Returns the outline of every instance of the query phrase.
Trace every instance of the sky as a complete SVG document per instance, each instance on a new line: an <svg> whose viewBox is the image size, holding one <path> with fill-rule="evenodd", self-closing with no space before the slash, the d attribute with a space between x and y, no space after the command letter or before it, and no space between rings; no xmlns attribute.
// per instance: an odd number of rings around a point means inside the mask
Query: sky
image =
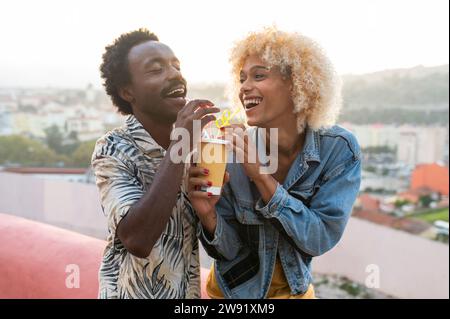
<svg viewBox="0 0 450 319"><path fill-rule="evenodd" d="M449 63L449 0L229 0L201 0L179 1L129 0L125 1L109 0L42 0L36 1L14 0L3 0L0 7L0 87L56 87L83 88L90 82L96 87L101 88L101 81L98 69L105 46L121 34L144 26L156 33L161 41L169 45L181 61L183 74L190 84L227 82L229 78L228 54L233 43L250 32L274 24L280 29L299 32L316 40L325 50L340 74L362 74L388 69L413 67L418 65L431 66Z"/></svg>

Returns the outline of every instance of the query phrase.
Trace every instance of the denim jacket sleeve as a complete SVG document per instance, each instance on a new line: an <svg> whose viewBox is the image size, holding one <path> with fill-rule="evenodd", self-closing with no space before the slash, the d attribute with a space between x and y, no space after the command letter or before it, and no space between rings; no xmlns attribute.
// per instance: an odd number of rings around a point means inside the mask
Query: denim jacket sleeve
<svg viewBox="0 0 450 319"><path fill-rule="evenodd" d="M293 196L282 186L278 185L275 193L269 202L265 206L261 199L256 203L256 210L264 217L273 221L285 234L296 249L310 256L319 256L333 248L341 238L350 215L359 190L361 177L361 164L359 156L352 156L351 158L338 165L324 176L322 184L317 192L312 198L308 207L299 199Z"/></svg>
<svg viewBox="0 0 450 319"><path fill-rule="evenodd" d="M237 222L232 204L230 202L229 190L228 185L224 185L224 190L221 197L216 205L216 209L217 223L214 235L213 237L206 234L200 222L197 229L197 235L205 249L206 252L212 257L219 260L223 259L230 260L234 259L238 253L242 245L239 237L235 229L230 223L234 220Z"/></svg>

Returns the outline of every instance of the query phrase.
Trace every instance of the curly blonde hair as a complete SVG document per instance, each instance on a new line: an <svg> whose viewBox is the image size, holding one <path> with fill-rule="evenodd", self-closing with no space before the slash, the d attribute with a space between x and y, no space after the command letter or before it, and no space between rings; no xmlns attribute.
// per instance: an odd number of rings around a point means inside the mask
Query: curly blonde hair
<svg viewBox="0 0 450 319"><path fill-rule="evenodd" d="M262 31L250 33L247 37L237 42L231 52L230 61L232 69L231 98L239 106L240 73L246 58L251 55L258 55L269 67L278 66L283 74L290 76L293 84L292 95L294 106L294 113L297 117L297 126L299 133L303 132L307 125L314 130L334 125L341 107L341 82L328 58L316 42L309 38L300 34L281 31L274 27L266 27Z"/></svg>

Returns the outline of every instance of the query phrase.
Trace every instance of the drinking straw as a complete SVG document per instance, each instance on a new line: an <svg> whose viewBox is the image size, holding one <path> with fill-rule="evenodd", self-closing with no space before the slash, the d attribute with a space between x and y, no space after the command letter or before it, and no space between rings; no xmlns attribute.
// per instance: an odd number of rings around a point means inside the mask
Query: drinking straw
<svg viewBox="0 0 450 319"><path fill-rule="evenodd" d="M217 128L219 129L222 127L230 125L230 122L233 118L239 111L239 109L236 109L232 114L229 109L227 109L222 112L219 118L216 119L215 123Z"/></svg>

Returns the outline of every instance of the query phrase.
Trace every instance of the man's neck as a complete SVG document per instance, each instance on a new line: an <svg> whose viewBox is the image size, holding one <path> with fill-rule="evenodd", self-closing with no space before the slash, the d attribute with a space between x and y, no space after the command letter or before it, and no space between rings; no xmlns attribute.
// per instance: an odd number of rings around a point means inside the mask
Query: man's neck
<svg viewBox="0 0 450 319"><path fill-rule="evenodd" d="M170 137L173 128L173 124L161 121L148 116L149 115L138 114L134 114L135 116L145 129L158 144L166 150L167 150L171 142Z"/></svg>

